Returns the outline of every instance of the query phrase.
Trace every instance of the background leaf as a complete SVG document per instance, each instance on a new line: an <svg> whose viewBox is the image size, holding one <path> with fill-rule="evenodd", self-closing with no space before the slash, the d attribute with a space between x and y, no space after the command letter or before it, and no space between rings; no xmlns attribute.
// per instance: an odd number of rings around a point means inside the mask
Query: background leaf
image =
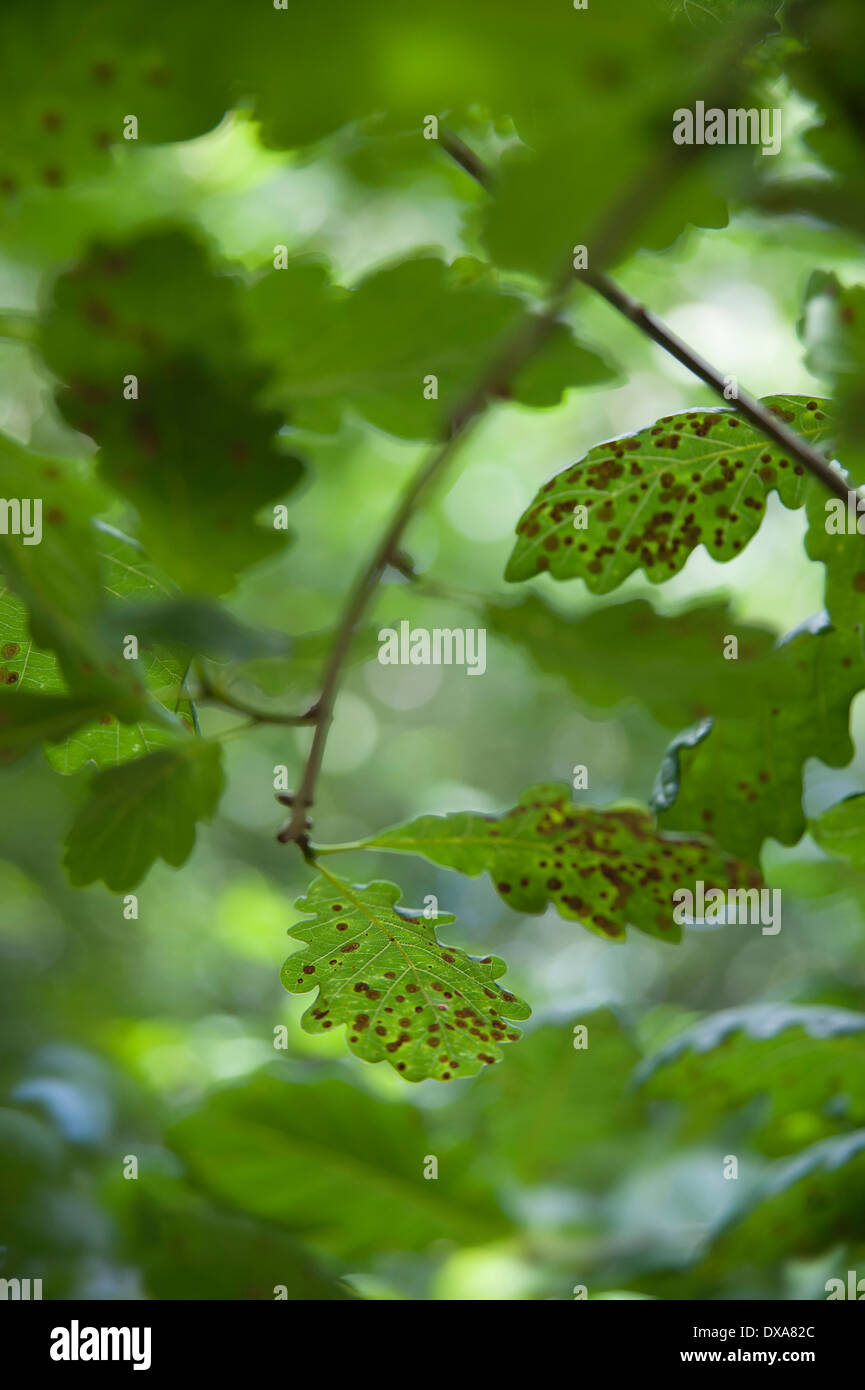
<svg viewBox="0 0 865 1390"><path fill-rule="evenodd" d="M64 861L73 884L82 885L101 879L112 891L119 892L135 887L158 857L177 868L190 856L195 840L196 821L212 816L223 789L220 746L193 740L101 771L94 776L89 797L70 828Z"/></svg>
<svg viewBox="0 0 865 1390"><path fill-rule="evenodd" d="M580 705L604 710L626 701L640 701L660 724L676 726L708 715L711 711L750 699L751 663L770 650L773 635L765 628L735 620L727 603L720 601L669 615L658 613L646 599L635 599L624 603L607 605L575 617L558 612L539 594L532 594L513 606L489 605L484 610L485 623L492 631L518 644L539 670L563 677ZM738 660L724 660L724 638L732 634L738 638Z"/></svg>
<svg viewBox="0 0 865 1390"><path fill-rule="evenodd" d="M848 1128L865 1120L865 1070L861 1064L865 1047L865 1014L825 1006L761 1003L724 1010L699 1019L646 1058L635 1074L650 1099L675 1099L683 1108L686 1133L702 1133L759 1097L765 1097L756 1143L770 1152L786 1152L820 1136L820 1122L828 1130L840 1124Z"/></svg>
<svg viewBox="0 0 865 1390"><path fill-rule="evenodd" d="M708 734L691 747L678 748L678 776L664 772L664 788L654 798L662 830L706 830L727 851L756 862L763 841L770 835L784 844L796 844L806 828L802 802L802 767L810 756L836 767L845 765L854 753L848 729L849 703L862 684L865 671L860 643L854 633L826 630L800 632L778 647L764 666L759 684L754 687L755 709L748 717L726 716L717 719Z"/></svg>
<svg viewBox="0 0 865 1390"><path fill-rule="evenodd" d="M506 1217L467 1178L469 1154L440 1152L440 1176L436 1182L424 1180L423 1168L431 1144L420 1113L412 1107L376 1099L335 1080L312 1086L294 1083L274 1075L258 1074L243 1085L214 1094L197 1113L175 1123L169 1138L207 1189L240 1209L291 1227L316 1246L350 1257L378 1248L384 1225L402 1249L420 1249L441 1238L479 1242L508 1233Z"/></svg>

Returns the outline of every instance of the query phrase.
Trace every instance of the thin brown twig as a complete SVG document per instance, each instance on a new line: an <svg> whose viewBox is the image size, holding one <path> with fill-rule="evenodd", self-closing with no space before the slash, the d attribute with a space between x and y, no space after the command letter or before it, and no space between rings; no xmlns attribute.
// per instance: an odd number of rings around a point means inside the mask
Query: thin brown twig
<svg viewBox="0 0 865 1390"><path fill-rule="evenodd" d="M211 680L205 672L199 670L196 674L200 687L192 700L199 703L205 702L217 704L229 710L243 715L258 724L270 724L288 726L304 726L312 724L316 718L317 706L299 715L293 715L276 711L269 711L260 709L235 696Z"/></svg>
<svg viewBox="0 0 865 1390"><path fill-rule="evenodd" d="M587 270L573 272L574 281L583 281L642 332L700 379L730 407L770 438L817 477L832 493L846 502L849 488L841 474L830 466L826 458L788 427L781 418L750 393L737 385L737 395L731 399L726 395L729 379L669 329L657 316L622 289L605 273ZM440 132L440 145L470 176L487 189L493 187L493 173L469 146L451 131Z"/></svg>
<svg viewBox="0 0 865 1390"><path fill-rule="evenodd" d="M344 661L358 624L387 566L398 556L401 538L420 500L445 468L490 400L502 396L516 372L528 362L554 330L571 287L571 277L569 273L559 278L542 313L528 312L487 371L447 419L444 441L417 470L404 492L377 547L352 590L329 655L316 708L313 737L299 787L294 796L291 816L276 837L282 842L296 842L304 853L309 854L306 820L307 809L311 806L332 718L334 701Z"/></svg>

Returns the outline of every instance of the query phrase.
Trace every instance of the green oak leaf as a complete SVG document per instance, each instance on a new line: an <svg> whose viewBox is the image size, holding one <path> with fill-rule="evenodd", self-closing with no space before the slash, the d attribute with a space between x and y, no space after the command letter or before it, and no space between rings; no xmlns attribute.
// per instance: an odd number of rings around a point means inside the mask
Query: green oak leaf
<svg viewBox="0 0 865 1390"><path fill-rule="evenodd" d="M81 726L108 715L93 696L77 695L37 694L26 691L13 693L5 689L0 697L0 765L6 765L39 744L65 739Z"/></svg>
<svg viewBox="0 0 865 1390"><path fill-rule="evenodd" d="M805 761L813 756L834 767L844 766L854 754L848 729L850 701L865 682L865 659L855 633L825 628L817 631L797 631L761 663L754 684L754 708L749 714L727 713L676 738L668 751L653 798L661 829L675 831L705 830L729 853L756 863L764 840L770 836L787 845L795 844L807 828L802 805L802 772Z"/></svg>
<svg viewBox="0 0 865 1390"><path fill-rule="evenodd" d="M45 745L45 755L56 771L69 775L91 761L98 766L114 765L175 742L184 725L192 727L191 709L180 696L188 660L184 653L167 644L141 640L138 663L123 663L138 674L150 699L150 707L133 712L139 716L123 723L108 702L98 708L96 721L81 725L67 739ZM69 688L55 654L38 647L31 638L27 610L15 594L8 589L0 593L0 683L23 693L64 694ZM107 525L97 524L92 534L99 565L102 603L111 611L111 605L133 597L141 599L170 594L172 588L135 542ZM105 606L100 617L93 618L93 637L114 654L122 650L123 635L136 629L107 630ZM160 710L176 713L180 720L160 714Z"/></svg>
<svg viewBox="0 0 865 1390"><path fill-rule="evenodd" d="M768 1265L793 1256L805 1257L819 1255L838 1245L865 1236L865 1128L847 1134L827 1137L796 1154L772 1163L749 1194L724 1221L696 1277L716 1277L731 1265L753 1262L755 1249L760 1252L760 1262Z"/></svg>
<svg viewBox="0 0 865 1390"><path fill-rule="evenodd" d="M647 600L639 599L596 608L585 614L569 615L554 609L540 594L531 594L515 605L488 604L483 612L487 628L521 647L537 670L562 677L581 706L606 710L626 701L639 701L659 723L675 727L751 698L748 687L753 662L769 651L774 637L767 629L735 620L726 601L701 604L671 615L659 614ZM724 638L732 633L738 638L738 660L724 660Z"/></svg>
<svg viewBox="0 0 865 1390"><path fill-rule="evenodd" d="M268 273L250 290L246 302L249 338L257 356L276 364L277 381L269 396L300 428L334 431L347 411L357 414L383 430L412 439L436 435L504 340L513 333L526 314L525 302L514 293L503 293L488 276L466 282L439 258L420 256L373 273L349 292L332 287L322 266L304 259ZM531 406L553 406L567 388L608 382L613 374L603 359L579 344L563 322L530 366L510 383L509 396ZM429 399L424 386L435 376L437 396Z"/></svg>
<svg viewBox="0 0 865 1390"><path fill-rule="evenodd" d="M785 9L784 21L796 43L785 64L787 74L799 92L814 104L814 121L803 134L806 149L817 157L822 167L810 176L779 183L766 170L766 191L770 199L779 192L785 201L773 205L783 212L803 211L822 220L852 227L859 236L865 229L865 177L862 166L860 97L861 73L861 14L856 0L824 0L819 6L800 2Z"/></svg>
<svg viewBox="0 0 865 1390"><path fill-rule="evenodd" d="M143 1271L146 1290L151 1298L178 1300L273 1300L279 1287L284 1287L288 1300L343 1301L353 1298L348 1288L329 1276L291 1236L279 1227L223 1209L174 1177L144 1172L130 1194L125 1182L117 1183L114 1203L127 1257Z"/></svg>
<svg viewBox="0 0 865 1390"><path fill-rule="evenodd" d="M836 450L849 474L851 493L846 509L840 499L827 497L824 489L813 485L807 500L809 527L805 542L808 556L825 564L825 604L835 626L860 629L865 618L865 518L856 508L855 482L865 477L865 453L862 448L865 407L865 286L843 286L834 275L814 271L807 285L800 331L807 348L806 363L812 371L832 382L837 419Z"/></svg>
<svg viewBox="0 0 865 1390"><path fill-rule="evenodd" d="M499 957L476 958L438 941L433 921L397 908L401 890L389 882L352 885L324 871L297 905L310 919L291 926L291 934L309 945L289 957L282 968L281 979L287 990L300 995L318 986L318 997L303 1017L304 1030L315 1033L345 1024L351 1052L368 1062L388 1061L406 1081L461 1079L502 1058L501 1044L519 1039L520 1032L505 1020L527 1018L531 1011L524 1002L495 984L507 967ZM450 914L438 913L435 924L449 925L456 919Z"/></svg>
<svg viewBox="0 0 865 1390"><path fill-rule="evenodd" d="M473 1246L508 1234L509 1224L487 1188L471 1181L468 1172L476 1156L470 1151L450 1150L436 1182L424 1180L424 1159L431 1151L432 1137L417 1106L380 1100L337 1079L312 1084L290 1082L278 1074L260 1073L241 1085L215 1093L198 1109L172 1126L167 1141L188 1163L198 1183L233 1207L298 1230L307 1242L350 1258L381 1250L383 1229L395 1248L413 1250L443 1239Z"/></svg>
<svg viewBox="0 0 865 1390"><path fill-rule="evenodd" d="M283 453L274 438L283 417L256 404L269 373L249 352L240 309L243 290L238 278L216 273L205 250L185 233L170 231L92 247L81 263L57 279L43 324L40 344L46 360L60 380L58 402L69 423L98 442L100 478L129 499L139 514L141 539L149 553L176 582L196 593L219 593L233 586L238 571L279 550L288 536L284 526L276 530L274 513L258 525L256 513L290 494L304 471L298 459Z"/></svg>
<svg viewBox="0 0 865 1390"><path fill-rule="evenodd" d="M113 166L112 146L124 145L124 121L129 113L136 113L141 142L183 141L205 132L220 122L231 98L227 66L220 56L227 51L218 41L208 45L208 62L201 62L201 26L211 12L195 0L181 13L109 9L92 0L71 8L62 0L47 0L40 12L18 3L5 6L0 17L0 46L3 87L9 102L0 125L0 190L10 204L23 193L55 198L70 184L107 173Z"/></svg>
<svg viewBox="0 0 865 1390"><path fill-rule="evenodd" d="M199 740L191 740L95 773L88 798L74 819L67 836L64 860L72 885L81 886L101 879L111 891L122 892L135 887L158 857L177 868L189 857L195 842L196 822L212 817L224 788L220 746Z"/></svg>
<svg viewBox="0 0 865 1390"><path fill-rule="evenodd" d="M857 528L863 514L854 511L855 505L845 508L839 499L827 497L824 489L815 487L810 491L806 505L809 524L805 539L805 548L810 558L825 565L825 607L835 627L862 631L865 620L865 534L860 534ZM843 519L838 513L840 503Z"/></svg>
<svg viewBox="0 0 865 1390"><path fill-rule="evenodd" d="M865 870L865 793L856 793L845 798L831 806L809 822L808 829L815 840L827 853L850 860L853 869Z"/></svg>
<svg viewBox="0 0 865 1390"><path fill-rule="evenodd" d="M418 854L435 863L470 876L488 872L499 894L515 911L537 914L551 903L562 918L575 920L602 937L624 941L627 924L661 940L680 941L681 929L673 919L672 891L698 879L717 887L756 886L761 880L754 869L718 852L704 836L669 836L659 832L645 809L626 806L599 809L572 803L568 788L560 784L540 784L527 788L514 808L498 815L466 812L423 816L412 822L385 831L363 842L364 847Z"/></svg>
<svg viewBox="0 0 865 1390"><path fill-rule="evenodd" d="M567 1023L545 1022L526 1034L506 1065L484 1074L465 1095L464 1107L470 1136L477 1149L485 1152L507 1182L514 1174L524 1184L573 1184L583 1190L604 1190L635 1162L635 1150L646 1133L645 1101L627 1085L640 1054L613 1013L605 1009L589 1014L569 1011Z"/></svg>
<svg viewBox="0 0 865 1390"><path fill-rule="evenodd" d="M803 465L786 457L781 449L733 411L705 409L666 416L649 428L595 447L544 485L517 525L518 538L504 574L508 581L520 581L546 570L556 579L582 578L593 593L609 593L635 571L642 569L657 584L681 570L690 554L702 543L714 560L730 560L740 553L759 529L769 492L775 489L789 509L803 505L810 480ZM825 400L784 395L765 397L763 403L813 446L828 440L831 426Z"/></svg>
<svg viewBox="0 0 865 1390"><path fill-rule="evenodd" d="M865 1015L837 1007L766 1002L727 1009L698 1019L644 1059L634 1074L648 1099L674 1100L682 1104L684 1131L690 1136L702 1133L759 1096L765 1097L759 1130L750 1141L775 1154L799 1147L842 1125L865 1123Z"/></svg>
<svg viewBox="0 0 865 1390"><path fill-rule="evenodd" d="M261 373L240 369L223 379L196 359L166 359L142 383L138 401L124 401L118 392L103 393L66 411L83 431L93 434L101 446L100 476L130 499L140 515L140 537L150 555L182 588L220 594L234 585L239 571L274 554L284 545L288 532L274 527L274 514L259 525L256 513L294 490L304 470L298 459L281 452L274 439L281 417L250 405L261 385Z"/></svg>
<svg viewBox="0 0 865 1390"><path fill-rule="evenodd" d="M26 544L26 535L0 535L0 565L3 571L3 588L10 588L27 609L29 632L40 647L54 652L68 687L83 694L99 695L102 705L120 705L133 710L140 705L143 692L136 672L99 631L98 624L104 602L99 556L90 517L105 506L105 496L84 474L83 466L76 462L31 454L13 441L0 437L0 489L4 498L25 499L41 504L41 535L37 544ZM6 621L16 634L8 640L21 645L20 623L17 618Z"/></svg>

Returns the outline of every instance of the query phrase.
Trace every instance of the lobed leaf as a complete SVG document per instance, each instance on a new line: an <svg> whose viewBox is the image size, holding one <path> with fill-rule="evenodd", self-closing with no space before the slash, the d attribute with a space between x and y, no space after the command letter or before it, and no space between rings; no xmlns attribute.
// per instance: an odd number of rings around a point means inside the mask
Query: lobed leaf
<svg viewBox="0 0 865 1390"><path fill-rule="evenodd" d="M748 688L754 662L770 650L773 638L769 630L735 620L726 602L698 605L670 616L657 612L647 600L641 599L604 606L574 617L557 611L535 592L513 606L490 604L484 610L485 623L492 631L520 645L538 670L563 677L580 705L604 710L626 701L640 701L660 723L677 727L727 705L749 699ZM724 638L733 632L738 638L738 660L724 660Z"/></svg>
<svg viewBox="0 0 865 1390"><path fill-rule="evenodd" d="M669 747L652 800L664 830L705 830L727 851L756 863L764 840L770 836L784 844L795 844L807 828L802 803L802 772L805 761L813 756L834 767L844 766L854 754L848 728L850 700L865 683L865 659L856 633L827 629L798 632L784 641L763 664L753 686L754 710L746 715L733 712L679 736Z"/></svg>
<svg viewBox="0 0 865 1390"><path fill-rule="evenodd" d="M487 871L501 897L517 912L540 913L550 904L563 916L608 939L624 940L626 924L662 940L679 941L682 930L673 920L673 890L699 879L719 887L756 886L761 878L752 868L718 852L706 838L662 835L646 810L627 806L598 809L572 803L567 788L559 784L540 784L527 788L514 808L499 815L463 812L442 816L428 815L365 840L364 846L418 855L472 877Z"/></svg>
<svg viewBox="0 0 865 1390"><path fill-rule="evenodd" d="M407 1081L473 1076L482 1066L502 1060L501 1044L519 1039L519 1031L505 1020L527 1018L531 1012L524 1002L495 984L507 967L498 957L475 958L458 949L439 943L433 921L397 908L401 890L386 881L355 887L324 871L297 905L311 919L292 926L290 934L308 943L308 948L290 956L282 968L282 983L292 993L306 993L318 986L319 994L302 1019L306 1032L319 1032L346 1025L350 1050L367 1062L388 1061ZM440 912L435 921L448 925L456 918Z"/></svg>
<svg viewBox="0 0 865 1390"><path fill-rule="evenodd" d="M150 699L150 706L132 711L136 716L124 722L113 712L114 704L109 698L94 711L91 700L91 721L83 724L62 741L45 744L45 755L56 771L69 775L91 760L99 767L113 765L175 742L185 723L192 727L187 703L180 696L188 659L176 647L163 643L148 643L142 634L138 662L116 662L126 671L137 674ZM129 597L150 598L171 592L166 580L132 540L111 528L100 524L83 538L83 544L93 544L99 564L101 615L92 614L91 642L116 659L130 628L123 622L115 629L109 623L104 605ZM7 590L0 595L0 682L18 692L65 695L69 687L55 655L38 647L31 639L27 610L15 594ZM159 717L159 710L180 710L180 720Z"/></svg>
<svg viewBox="0 0 865 1390"><path fill-rule="evenodd" d="M347 413L357 414L382 430L414 439L435 436L501 344L526 314L525 302L514 293L504 293L486 274L467 281L438 258L420 256L373 273L348 292L332 287L323 266L301 259L266 275L249 291L245 304L250 340L258 356L275 364L278 379L269 396L300 428L334 431ZM533 406L553 406L567 388L608 382L613 374L604 359L580 344L562 322L533 363L510 384L514 399ZM430 399L424 389L430 375L436 378L437 397Z"/></svg>
<svg viewBox="0 0 865 1390"><path fill-rule="evenodd" d="M758 530L770 491L776 490L785 506L795 509L804 503L809 480L803 465L786 457L783 450L731 410L699 410L666 416L648 429L593 447L584 458L547 482L517 524L518 538L504 574L509 581L520 581L547 570L555 579L582 578L593 593L609 593L640 568L657 584L681 570L690 554L702 543L714 560L730 560L740 553ZM813 445L828 441L831 426L827 401L785 395L767 397L761 402ZM587 510L575 515L577 505Z"/></svg>
<svg viewBox="0 0 865 1390"><path fill-rule="evenodd" d="M185 862L194 847L197 822L212 817L224 788L220 746L199 740L191 740L95 773L88 798L75 818L67 836L64 862L74 887L102 880L111 891L122 892L135 887L158 857L176 868Z"/></svg>
<svg viewBox="0 0 865 1390"><path fill-rule="evenodd" d="M141 519L141 538L149 554L182 586L196 592L222 592L234 584L238 571L282 548L288 532L258 525L255 513L294 490L304 470L299 460L282 452L274 438L282 417L255 404L268 374L248 352L239 309L240 282L215 272L202 248L184 233L153 232L113 245L96 245L79 265L58 279L42 329L41 350L63 384L58 401L69 422L100 444L99 471L104 480L131 500ZM137 396L125 398L129 377L137 379Z"/></svg>
<svg viewBox="0 0 865 1390"><path fill-rule="evenodd" d="M812 1140L821 1129L865 1122L865 1015L837 1007L766 1002L726 1009L697 1020L643 1060L633 1077L649 1098L680 1101L687 1133L701 1133L761 1095L768 1099L755 1142L773 1150L801 1146L803 1136Z"/></svg>

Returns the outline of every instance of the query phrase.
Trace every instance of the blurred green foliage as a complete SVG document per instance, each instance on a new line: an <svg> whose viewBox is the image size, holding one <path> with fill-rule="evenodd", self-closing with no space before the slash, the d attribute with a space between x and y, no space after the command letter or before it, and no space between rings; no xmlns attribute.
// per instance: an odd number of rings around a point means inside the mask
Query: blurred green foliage
<svg viewBox="0 0 865 1390"><path fill-rule="evenodd" d="M662 586L619 534L604 575L581 564L509 564L516 525L550 478L609 457L604 440L658 439L658 421L709 420L710 393L579 284L540 350L488 399L441 483L415 514L350 648L314 804L314 843L342 846L340 873L393 931L392 947L430 948L415 912L434 896L453 968L502 985L533 1013L500 1051L494 1019L478 1075L421 1080L411 1086L341 1029L306 1031L303 1001L279 983L284 960L314 962L326 902L297 846L278 844L277 772L296 786L311 738L305 721L347 592L412 474L521 324L537 329L552 277L581 244L717 366L759 394L794 402L795 423L825 446L822 397L832 397L838 457L861 482L863 162L860 118L863 33L855 0L609 0L578 11L558 3L395 4L112 6L9 0L0 16L0 492L44 498L42 544L0 535L0 760L0 1278L43 1278L45 1298L568 1299L579 1284L593 1297L809 1299L865 1258L863 750L861 643L865 573L857 537L827 534L823 493L807 479L754 478L742 541L717 555L691 534ZM667 849L644 807L663 763L660 829L699 839L700 862L741 854L784 899L783 930L685 927L680 944L625 930L629 893L618 892L614 933L584 931L577 908L559 916L541 882L510 906L488 832L524 790L590 772L573 805L585 829L586 873L611 869L610 802ZM487 672L476 681L456 667L378 665L377 630L400 624L487 628ZM672 110L695 103L782 108L784 149L673 146ZM486 191L425 134L434 115L495 170ZM668 444L656 470L699 467L697 429L687 462ZM752 429L711 416L711 428L759 448ZM408 921L382 880L396 865ZM664 763L672 731L712 718L678 744ZM137 660L117 656L128 633L141 635ZM630 870L639 862L627 837L613 849ZM721 658L727 634L739 635L739 664ZM473 842L435 847L444 825ZM632 523L627 502L607 522Z"/></svg>

